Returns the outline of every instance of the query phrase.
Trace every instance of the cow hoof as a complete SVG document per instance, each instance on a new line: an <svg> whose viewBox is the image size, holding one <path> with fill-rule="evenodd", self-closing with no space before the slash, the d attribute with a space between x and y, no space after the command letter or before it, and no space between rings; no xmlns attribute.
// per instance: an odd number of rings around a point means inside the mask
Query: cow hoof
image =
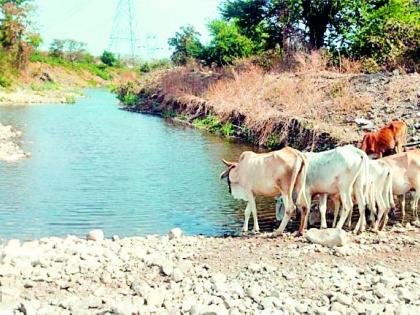
<svg viewBox="0 0 420 315"><path fill-rule="evenodd" d="M275 232L271 233L270 237L273 238L277 238L282 236L283 234L283 232L273 231Z"/></svg>
<svg viewBox="0 0 420 315"><path fill-rule="evenodd" d="M294 237L301 237L305 235L305 233L303 232L297 231L292 234Z"/></svg>

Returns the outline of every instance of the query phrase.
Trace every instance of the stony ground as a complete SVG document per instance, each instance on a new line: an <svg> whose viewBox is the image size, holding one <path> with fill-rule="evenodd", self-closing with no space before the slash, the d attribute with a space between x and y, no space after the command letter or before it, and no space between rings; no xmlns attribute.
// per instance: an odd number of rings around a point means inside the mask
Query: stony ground
<svg viewBox="0 0 420 315"><path fill-rule="evenodd" d="M420 236L418 227L394 227L389 231L378 234L367 233L357 236L349 236L351 241L343 247L330 248L310 243L305 238L296 238L287 234L282 238L273 238L265 234L231 238L183 237L177 230L167 236L119 238L101 240L100 234L89 241L72 236L61 238L52 237L23 243L15 239L0 247L0 291L1 295L0 314L225 314L383 314L420 314Z"/></svg>
<svg viewBox="0 0 420 315"><path fill-rule="evenodd" d="M5 126L0 123L0 161L6 161L10 162L15 161L28 156L29 154L24 152L17 143L20 136L21 136L21 132L16 130L10 126Z"/></svg>

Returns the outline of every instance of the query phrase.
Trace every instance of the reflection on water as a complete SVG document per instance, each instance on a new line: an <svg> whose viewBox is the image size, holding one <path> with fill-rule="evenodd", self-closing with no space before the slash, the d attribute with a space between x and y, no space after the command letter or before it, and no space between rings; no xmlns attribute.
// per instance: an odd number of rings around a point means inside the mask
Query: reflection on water
<svg viewBox="0 0 420 315"><path fill-rule="evenodd" d="M220 235L239 232L243 221L244 202L235 201L229 196L226 183L219 181L218 176L224 168L220 158L236 160L242 151L251 149L243 145L235 144L195 130L165 123L162 119L118 110L114 96L102 90L90 90L86 98L74 105L58 105L7 107L0 107L0 121L4 124L12 124L23 131L24 149L32 153L32 158L12 164L0 162L0 238L35 238L44 236L73 234L82 235L92 228L102 228L107 235L118 234L122 236L153 234L163 234L175 226L179 226L188 234ZM274 203L270 200L257 203L258 208L266 210L259 212L263 226L272 230L274 219ZM271 214L268 220L265 213Z"/></svg>

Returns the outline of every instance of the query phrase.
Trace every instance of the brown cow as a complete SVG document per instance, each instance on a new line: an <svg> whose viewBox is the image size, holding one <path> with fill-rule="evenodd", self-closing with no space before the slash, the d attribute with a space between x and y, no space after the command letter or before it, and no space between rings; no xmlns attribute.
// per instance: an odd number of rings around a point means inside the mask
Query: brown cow
<svg viewBox="0 0 420 315"><path fill-rule="evenodd" d="M248 202L245 211L245 219L243 229L244 233L248 231L248 223L251 212L254 219L254 231L259 230L255 200L255 196L262 196L275 197L280 195L284 196L285 214L279 228L277 229L276 234L281 234L286 226L295 209L293 197L293 192L296 191L298 200L303 194L302 193L305 189L307 164L305 156L299 151L289 147L277 151L259 154L248 151L243 152L240 157L238 162L231 162L223 161L229 168L221 174L221 178L227 178L230 192L235 199L241 199ZM304 219L307 213L303 213L299 230L300 235L304 230Z"/></svg>
<svg viewBox="0 0 420 315"><path fill-rule="evenodd" d="M403 147L406 143L407 133L407 124L403 121L392 121L378 131L366 133L362 141L361 148L364 151L369 155L376 155L376 157L381 158L387 152L394 150L396 150L396 153L403 153Z"/></svg>

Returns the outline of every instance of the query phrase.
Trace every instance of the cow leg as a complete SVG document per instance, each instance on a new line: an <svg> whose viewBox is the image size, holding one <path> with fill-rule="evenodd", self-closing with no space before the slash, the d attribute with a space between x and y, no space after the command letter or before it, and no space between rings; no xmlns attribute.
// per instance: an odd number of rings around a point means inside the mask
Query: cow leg
<svg viewBox="0 0 420 315"><path fill-rule="evenodd" d="M418 219L418 202L420 198L420 192L415 191L414 196L412 202L412 212L414 217L414 221L417 221Z"/></svg>
<svg viewBox="0 0 420 315"><path fill-rule="evenodd" d="M373 230L376 231L378 231L381 221L385 222L386 218L388 214L386 210L386 206L384 201L381 195L379 194L377 194L376 198L375 198L378 205L378 213L377 218L374 224ZM382 230L384 226L382 223L380 229Z"/></svg>
<svg viewBox="0 0 420 315"><path fill-rule="evenodd" d="M342 229L349 213L353 206L353 204L350 191L346 191L348 192L342 192L340 193L340 197L342 205L341 214L340 213L340 218L337 224L337 228Z"/></svg>
<svg viewBox="0 0 420 315"><path fill-rule="evenodd" d="M308 208L308 205L303 205L301 208L301 216L300 225L298 233L298 236L303 236L304 234L304 232L307 227L308 219L310 210L310 206ZM311 195L307 195L306 198L308 202L308 204L311 205Z"/></svg>
<svg viewBox="0 0 420 315"><path fill-rule="evenodd" d="M246 207L245 211L245 218L243 227L242 231L245 233L249 232L248 231L248 226L249 220L251 213L251 206L249 200Z"/></svg>
<svg viewBox="0 0 420 315"><path fill-rule="evenodd" d="M350 211L347 218L347 226L350 230L352 223L353 207L352 208L351 206Z"/></svg>
<svg viewBox="0 0 420 315"><path fill-rule="evenodd" d="M338 197L334 197L333 199L334 205L334 216L333 223L332 227L335 228L337 224L337 221L340 208L340 199Z"/></svg>
<svg viewBox="0 0 420 315"><path fill-rule="evenodd" d="M327 228L326 216L327 202L328 195L326 194L322 194L319 198L319 209L321 217L321 228L323 229Z"/></svg>
<svg viewBox="0 0 420 315"><path fill-rule="evenodd" d="M279 227L275 232L275 234L276 236L281 235L284 231L285 227L287 226L288 222L293 214L294 206L293 202L288 196L284 196L283 200L285 209L283 218Z"/></svg>
<svg viewBox="0 0 420 315"><path fill-rule="evenodd" d="M364 232L366 228L366 214L365 216L366 204L365 187L363 182L360 178L356 180L354 188L354 192L358 206L359 214L359 219L354 230L355 233L362 232Z"/></svg>
<svg viewBox="0 0 420 315"><path fill-rule="evenodd" d="M255 232L259 232L259 227L257 215L257 212L255 198L254 196L251 197L250 195L249 199L249 203L251 207L252 214L254 222L253 231Z"/></svg>
<svg viewBox="0 0 420 315"><path fill-rule="evenodd" d="M406 197L404 193L402 196L401 204L401 208L402 214L401 223L403 223L405 219L405 211Z"/></svg>

